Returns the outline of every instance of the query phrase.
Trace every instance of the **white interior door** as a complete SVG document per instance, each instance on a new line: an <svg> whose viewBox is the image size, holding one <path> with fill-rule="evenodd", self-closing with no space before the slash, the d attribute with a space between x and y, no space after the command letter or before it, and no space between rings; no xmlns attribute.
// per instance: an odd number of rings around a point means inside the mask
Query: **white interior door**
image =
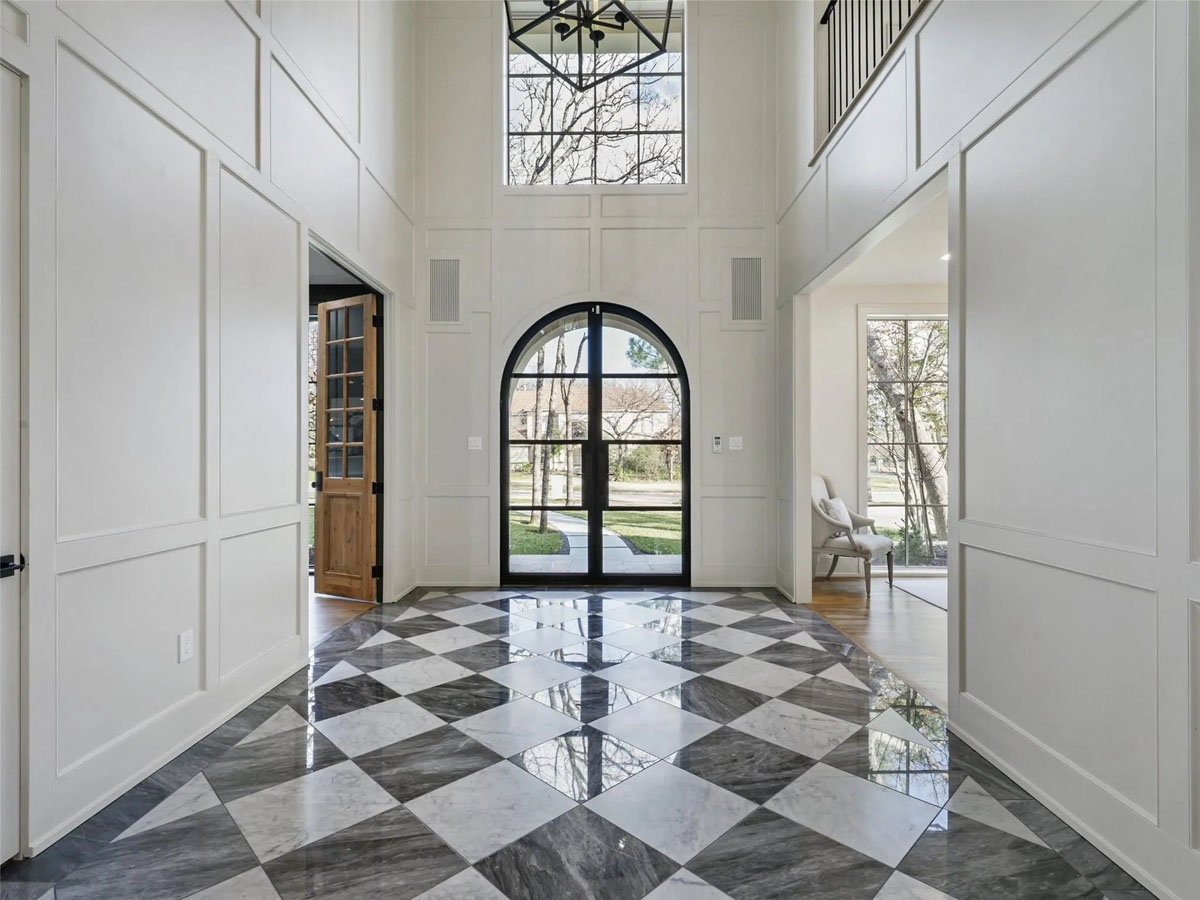
<svg viewBox="0 0 1200 900"><path fill-rule="evenodd" d="M21 482L20 361L21 343L21 203L23 127L21 79L11 70L0 65L0 557L11 555L20 562ZM20 851L20 709L21 571L0 578L0 862L10 858Z"/></svg>

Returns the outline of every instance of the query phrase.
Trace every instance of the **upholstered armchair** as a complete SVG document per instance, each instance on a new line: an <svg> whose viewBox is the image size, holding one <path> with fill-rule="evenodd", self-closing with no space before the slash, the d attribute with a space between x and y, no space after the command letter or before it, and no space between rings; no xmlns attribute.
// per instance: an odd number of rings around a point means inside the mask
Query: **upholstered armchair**
<svg viewBox="0 0 1200 900"><path fill-rule="evenodd" d="M862 559L868 602L871 595L871 563L874 558L886 554L889 586L892 584L894 571L893 556L894 544L891 539L876 532L873 519L849 511L828 478L816 474L812 478L812 545L814 554L832 554L833 560L826 578L831 579L840 556ZM860 529L870 529L866 533Z"/></svg>

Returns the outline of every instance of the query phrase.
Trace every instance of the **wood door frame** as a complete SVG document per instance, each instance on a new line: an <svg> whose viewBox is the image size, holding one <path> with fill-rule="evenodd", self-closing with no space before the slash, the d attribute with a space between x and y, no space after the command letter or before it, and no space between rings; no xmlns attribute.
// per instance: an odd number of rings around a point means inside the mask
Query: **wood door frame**
<svg viewBox="0 0 1200 900"><path fill-rule="evenodd" d="M383 371L383 345L382 294L367 287L365 292L317 303L318 342L315 459L318 482L314 514L314 589L317 593L383 602L383 508L379 499L382 493L384 419L382 397ZM329 545L320 539L324 504L329 478L325 472L327 457L328 374L325 370L327 339L327 318L320 313L357 306L363 307L363 402L362 477L350 479L345 473L347 462L343 455L343 473L336 482L362 482L357 491L343 491L346 496L354 494L361 496L365 510L366 525L360 524L359 541L369 562L365 580L371 583L369 590L359 590L356 585L326 581L324 561ZM348 391L344 390L342 411L347 409ZM343 419L343 428L349 427Z"/></svg>
<svg viewBox="0 0 1200 900"><path fill-rule="evenodd" d="M500 378L500 585L657 585L686 588L691 583L691 475L690 388L684 360L672 340L655 321L638 311L616 303L601 301L587 301L562 307L540 318L522 334L511 350ZM681 514L681 567L679 573L604 573L602 540L595 540L602 525L602 514L607 491L598 491L595 487L604 477L607 444L624 442L604 440L598 421L602 404L602 340L590 340L588 373L584 376L588 384L589 402L589 435L582 443L584 450L581 471L585 474L581 492L588 486L589 561L587 571L580 573L513 573L510 568L510 467L508 462L511 438L509 432L510 388L517 359L541 330L556 321L580 313L587 313L589 335L602 327L603 316L609 314L624 317L646 328L663 346L675 366L680 388L680 468L682 481Z"/></svg>

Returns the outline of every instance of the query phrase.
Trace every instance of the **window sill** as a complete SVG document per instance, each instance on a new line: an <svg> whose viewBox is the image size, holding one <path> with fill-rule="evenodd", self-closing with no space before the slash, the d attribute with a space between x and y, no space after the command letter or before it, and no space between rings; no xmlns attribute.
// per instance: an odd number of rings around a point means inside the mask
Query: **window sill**
<svg viewBox="0 0 1200 900"><path fill-rule="evenodd" d="M685 183L664 185L652 184L624 184L602 185L585 184L573 185L502 185L499 190L502 196L534 197L555 196L573 196L603 194L617 194L641 196L686 196L691 186Z"/></svg>

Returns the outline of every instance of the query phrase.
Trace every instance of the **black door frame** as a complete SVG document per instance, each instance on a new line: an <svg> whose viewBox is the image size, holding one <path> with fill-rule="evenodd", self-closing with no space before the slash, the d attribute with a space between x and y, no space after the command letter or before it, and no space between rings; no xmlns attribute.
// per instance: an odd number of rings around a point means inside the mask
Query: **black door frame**
<svg viewBox="0 0 1200 900"><path fill-rule="evenodd" d="M657 324L642 313L619 304L592 301L567 305L539 319L517 341L507 359L501 380L500 417L500 581L502 585L651 585L690 586L691 552L690 390L686 368L676 346ZM607 445L630 442L605 439L601 426L603 386L602 319L605 313L629 319L646 329L670 355L680 384L681 422L680 456L682 481L681 518L682 536L681 571L673 574L603 573L603 541L599 538L607 496ZM511 573L509 560L510 518L510 388L519 355L542 329L560 319L581 313L588 313L588 437L581 441L567 439L520 442L529 445L578 443L582 448L581 508L588 510L589 566L585 573ZM649 444L676 444L674 440L650 440L634 442ZM623 374L615 377L662 377ZM655 508L629 507L630 512Z"/></svg>

